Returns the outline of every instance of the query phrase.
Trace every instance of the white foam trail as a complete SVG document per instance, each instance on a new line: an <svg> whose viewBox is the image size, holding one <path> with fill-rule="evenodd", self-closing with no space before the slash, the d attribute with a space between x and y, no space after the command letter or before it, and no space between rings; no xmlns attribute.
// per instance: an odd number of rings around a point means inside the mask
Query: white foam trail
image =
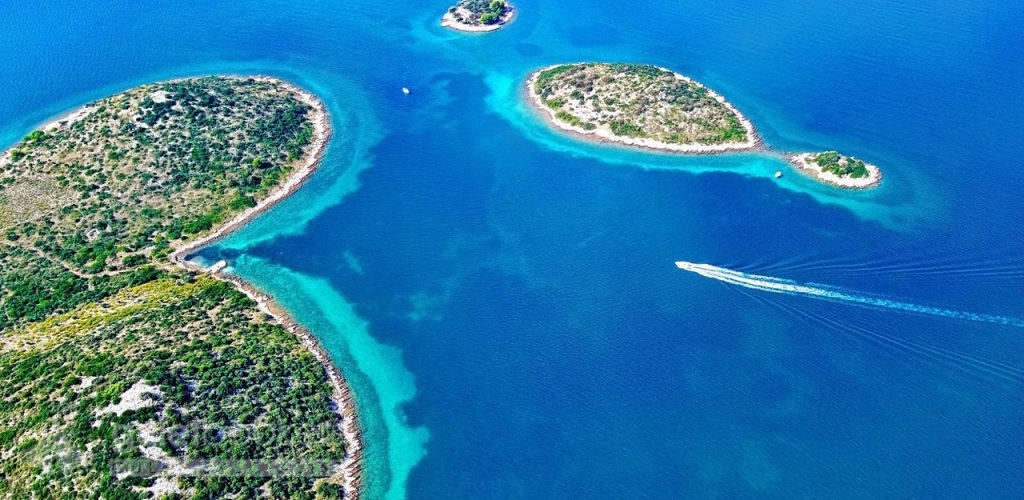
<svg viewBox="0 0 1024 500"><path fill-rule="evenodd" d="M825 288L797 283L792 280L745 273L706 264L699 264L680 261L675 263L678 268L698 274L705 277L748 288L778 293L816 297L828 300L854 303L874 307L899 310L957 319L992 323L1024 328L1024 319L951 310L862 295L833 288Z"/></svg>

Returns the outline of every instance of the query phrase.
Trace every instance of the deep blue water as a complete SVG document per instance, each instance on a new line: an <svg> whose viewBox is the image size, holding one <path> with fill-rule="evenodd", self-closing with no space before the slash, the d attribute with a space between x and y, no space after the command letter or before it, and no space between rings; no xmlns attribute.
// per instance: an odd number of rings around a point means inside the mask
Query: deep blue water
<svg viewBox="0 0 1024 500"><path fill-rule="evenodd" d="M235 271L273 293L321 338L356 389L368 441L369 498L555 498L606 495L651 498L712 497L840 498L887 497L1021 498L1024 486L1024 328L751 290L677 270L674 260L693 261L931 307L1024 319L1024 133L1024 5L1019 2L751 2L737 7L715 2L520 1L515 23L492 36L459 36L435 26L445 3L360 2L258 1L226 6L194 1L4 5L0 12L0 146L7 146L52 115L146 81L206 73L265 73L287 78L322 95L331 111L336 133L322 169L298 194L201 257L230 259ZM658 64L695 77L724 94L753 120L769 144L783 151L836 148L883 165L884 186L871 192L839 192L791 174L777 181L770 174L786 167L770 156L686 158L589 145L550 131L521 103L519 81L536 66L581 60L639 61Z"/></svg>

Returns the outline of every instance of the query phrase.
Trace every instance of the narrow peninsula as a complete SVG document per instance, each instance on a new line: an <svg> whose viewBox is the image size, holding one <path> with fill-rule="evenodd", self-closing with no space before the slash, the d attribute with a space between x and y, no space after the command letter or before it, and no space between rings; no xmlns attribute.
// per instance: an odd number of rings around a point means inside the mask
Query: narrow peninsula
<svg viewBox="0 0 1024 500"><path fill-rule="evenodd" d="M442 18L440 26L462 32L491 32L499 29L510 22L515 15L515 8L505 0L459 0L456 4L449 8Z"/></svg>
<svg viewBox="0 0 1024 500"><path fill-rule="evenodd" d="M882 172L877 166L870 164L856 158L842 155L835 151L827 151L819 153L801 153L792 155L788 158L790 163L800 171L808 174L819 181L836 187L850 189L864 189L874 187L881 183L882 177Z"/></svg>
<svg viewBox="0 0 1024 500"><path fill-rule="evenodd" d="M608 63L576 63L550 66L530 73L526 81L527 100L552 124L559 129L584 138L642 148L686 154L722 154L749 151L769 152L750 121L720 95L694 80L661 67L642 64ZM875 187L881 182L882 174L879 167L830 151L818 154L805 153L785 156L791 165L818 181L838 188L859 189ZM780 170L773 175L776 179L783 176Z"/></svg>
<svg viewBox="0 0 1024 500"><path fill-rule="evenodd" d="M214 271L197 269L182 257L199 242L219 237L290 193L316 168L330 133L326 110L318 98L280 80L263 77L204 77L146 85L97 101L33 132L0 157L0 381L0 488L13 498L84 496L102 498L186 497L351 498L358 496L358 460L361 448L352 400L344 383L314 339L252 287Z"/></svg>
<svg viewBox="0 0 1024 500"><path fill-rule="evenodd" d="M761 142L751 123L720 95L687 77L656 66L637 64L576 63L548 67L530 74L527 86L530 101L560 129L610 142L652 149L695 154L709 154L760 149Z"/></svg>

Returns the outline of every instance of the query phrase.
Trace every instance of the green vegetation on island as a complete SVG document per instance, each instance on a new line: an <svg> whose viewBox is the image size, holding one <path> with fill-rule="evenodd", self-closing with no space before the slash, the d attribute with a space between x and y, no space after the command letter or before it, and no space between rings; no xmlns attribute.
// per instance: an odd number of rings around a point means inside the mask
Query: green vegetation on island
<svg viewBox="0 0 1024 500"><path fill-rule="evenodd" d="M748 121L717 94L700 84L662 68L639 64L580 63L555 66L538 71L530 77L531 96L555 121L584 133L591 133L609 140L663 149L686 151L718 151L754 148L758 142Z"/></svg>
<svg viewBox="0 0 1024 500"><path fill-rule="evenodd" d="M345 452L340 416L332 405L332 387L324 368L296 337L258 310L255 303L231 284L172 265L167 258L172 249L258 202L308 156L314 133L310 107L295 89L277 80L211 77L147 85L98 101L55 127L32 132L0 161L0 421L0 498L90 497L95 498L140 498L178 495L196 498L340 496L339 485L312 476L336 476ZM320 471L275 475L256 470L259 459L323 465ZM153 476L126 473L122 466L141 462L167 469ZM218 470L225 463L248 469Z"/></svg>
<svg viewBox="0 0 1024 500"><path fill-rule="evenodd" d="M862 189L876 187L881 183L883 175L879 168L856 158L842 155L835 151L826 151L818 153L803 153L793 154L788 157L789 162L802 172L809 174L817 181L839 188L850 189Z"/></svg>
<svg viewBox="0 0 1024 500"><path fill-rule="evenodd" d="M826 151L824 152L810 156L808 159L818 165L822 170L841 177L846 176L853 178L858 178L867 177L869 174L865 163L858 159L841 155L835 151Z"/></svg>
<svg viewBox="0 0 1024 500"><path fill-rule="evenodd" d="M206 78L147 86L103 100L88 107L89 113L64 127L32 133L11 150L10 160L0 164L0 229L9 243L33 249L77 272L90 274L131 269L151 257L157 259L169 253L173 244L225 221L230 214L253 205L284 179L312 139L313 128L306 116L310 107L294 98L286 88L266 80Z"/></svg>
<svg viewBox="0 0 1024 500"><path fill-rule="evenodd" d="M659 67L641 64L578 63L552 66L533 72L527 79L527 96L531 103L558 128L605 141L647 148L685 153L722 153L749 150L768 151L757 135L752 124L718 94L693 80ZM878 167L833 151L818 153L801 153L787 156L789 162L818 181L840 188L853 189L871 188L880 184L883 175Z"/></svg>
<svg viewBox="0 0 1024 500"><path fill-rule="evenodd" d="M496 28L510 19L513 14L513 7L507 2L503 0L459 0L456 4L448 9L442 21L442 25L458 29L474 31L474 27L480 30L488 30Z"/></svg>

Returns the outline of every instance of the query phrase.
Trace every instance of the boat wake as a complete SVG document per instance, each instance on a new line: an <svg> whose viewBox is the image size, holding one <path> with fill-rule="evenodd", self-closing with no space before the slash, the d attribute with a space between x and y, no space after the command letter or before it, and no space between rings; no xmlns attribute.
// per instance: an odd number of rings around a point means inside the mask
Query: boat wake
<svg viewBox="0 0 1024 500"><path fill-rule="evenodd" d="M698 274L705 277L747 288L785 294L806 296L839 302L848 302L870 307L899 310L928 315L971 321L984 322L1016 327L1024 328L1024 319L1002 316L982 314L938 308L865 295L836 288L813 284L801 284L792 280L745 273L710 265L680 261L675 263L678 268Z"/></svg>

